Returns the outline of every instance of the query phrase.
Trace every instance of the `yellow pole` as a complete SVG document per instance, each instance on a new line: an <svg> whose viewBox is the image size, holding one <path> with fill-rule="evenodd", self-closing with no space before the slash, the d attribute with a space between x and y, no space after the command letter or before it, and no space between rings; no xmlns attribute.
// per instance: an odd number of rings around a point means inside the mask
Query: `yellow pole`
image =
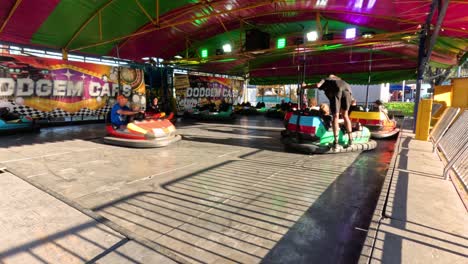
<svg viewBox="0 0 468 264"><path fill-rule="evenodd" d="M66 49L62 49L62 60L63 60L67 61L68 59L68 51Z"/></svg>
<svg viewBox="0 0 468 264"><path fill-rule="evenodd" d="M99 14L98 19L99 17L99 33L100 39L102 42L103 37L102 36L102 15L100 10Z"/></svg>
<svg viewBox="0 0 468 264"><path fill-rule="evenodd" d="M139 1L140 0L135 0L136 3L140 9L148 19L153 25L156 25L156 23L150 15L141 4Z"/></svg>
<svg viewBox="0 0 468 264"><path fill-rule="evenodd" d="M416 131L415 138L416 140L427 141L429 137L429 133L431 117L432 107L432 99L422 99L420 102L418 109L416 124Z"/></svg>
<svg viewBox="0 0 468 264"><path fill-rule="evenodd" d="M156 23L159 27L159 16L160 12L159 5L159 0L156 0Z"/></svg>

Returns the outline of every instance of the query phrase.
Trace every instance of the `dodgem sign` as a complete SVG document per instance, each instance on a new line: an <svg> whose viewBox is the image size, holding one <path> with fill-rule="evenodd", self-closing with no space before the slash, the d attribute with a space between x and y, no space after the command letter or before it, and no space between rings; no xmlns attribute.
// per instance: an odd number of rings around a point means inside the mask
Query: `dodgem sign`
<svg viewBox="0 0 468 264"><path fill-rule="evenodd" d="M104 65L22 56L0 56L0 107L7 107L12 111L31 117L54 117L92 115L104 115L114 103L115 96L120 93L130 98L130 102L143 108L146 106L145 88L143 72L137 69L112 67Z"/></svg>
<svg viewBox="0 0 468 264"><path fill-rule="evenodd" d="M0 78L0 96L6 97L11 96L32 97L30 96L47 97L53 96L60 97L81 97L84 95L88 95L92 97L116 96L119 92L119 86L117 83L107 82L102 83L97 81L90 81L85 85L85 81L59 80L51 80L43 79L36 81L29 78L20 79L6 78ZM127 97L131 95L132 89L131 85L122 85L122 93ZM85 78L84 74L81 78Z"/></svg>

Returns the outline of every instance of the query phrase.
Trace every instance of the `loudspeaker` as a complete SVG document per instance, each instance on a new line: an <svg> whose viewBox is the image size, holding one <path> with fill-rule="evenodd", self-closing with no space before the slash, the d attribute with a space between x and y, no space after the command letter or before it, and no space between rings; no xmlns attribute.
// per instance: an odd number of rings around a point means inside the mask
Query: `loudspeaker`
<svg viewBox="0 0 468 264"><path fill-rule="evenodd" d="M269 49L270 47L270 35L257 29L252 29L247 31L246 32L246 36L245 47L246 51L252 51L265 49Z"/></svg>
<svg viewBox="0 0 468 264"><path fill-rule="evenodd" d="M324 34L322 38L322 40L333 40L334 38L334 33L327 33L329 34Z"/></svg>

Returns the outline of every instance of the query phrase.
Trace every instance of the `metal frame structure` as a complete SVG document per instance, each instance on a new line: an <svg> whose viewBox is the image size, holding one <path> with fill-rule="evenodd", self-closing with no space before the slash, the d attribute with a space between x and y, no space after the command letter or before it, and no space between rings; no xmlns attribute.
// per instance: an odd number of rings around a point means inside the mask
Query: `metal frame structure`
<svg viewBox="0 0 468 264"><path fill-rule="evenodd" d="M198 20L207 19L214 17L218 19L220 15L228 15L242 11L249 10L264 6L285 2L284 0L257 1L250 5L229 10L221 10L205 15L193 17L181 20L180 18L192 12L201 6L208 6L214 9L213 5L218 1L201 1L200 3L194 4L169 18L168 20L160 22L159 8L157 8L156 20L152 19L148 12L142 6L139 0L135 0L137 4L144 14L149 18L149 23L133 33L94 43L70 49L70 51L76 51L99 46L128 39L150 33L154 31L185 24ZM368 13L333 10L328 9L326 10L314 10L320 16L327 14L351 14L359 16L382 19L392 21L416 25L421 23L416 21L398 18L391 16L377 15ZM263 12L247 17L237 18L240 22L248 23L248 19L292 12L299 13L304 13L311 12L311 10L297 9L286 9ZM71 43L89 22L90 22L97 14L114 1L110 0L96 11L80 28L73 36L64 48L68 49ZM462 30L454 28L443 28L446 30L461 32ZM448 4L448 0L443 5L446 11ZM222 27L227 31L226 25L222 23ZM432 0L432 7L434 2L438 2L438 0ZM433 12L428 15L432 18L434 13ZM159 0L157 0L156 6L159 7ZM439 13L439 17L443 18L442 13Z"/></svg>
<svg viewBox="0 0 468 264"><path fill-rule="evenodd" d="M10 19L13 15L20 4L21 4L22 0L16 0L16 1L14 5L9 12L6 19L4 21L0 27L0 33L2 32L5 27L8 23Z"/></svg>
<svg viewBox="0 0 468 264"><path fill-rule="evenodd" d="M61 60L62 54L58 50L43 48L39 49L35 46L19 45L14 43L4 42L0 42L0 55L2 55L2 51L8 51L7 55L12 55L29 56L49 58ZM73 53L68 55L70 60L88 63L100 64L113 66L144 67L148 66L150 64L136 62L129 60L106 56L101 57L97 56L87 56L80 54ZM167 67L172 68L177 71L184 71L188 74L216 77L229 78L231 79L244 80L242 76L222 74L214 72L200 71L182 67L178 67L174 65L166 65L162 64L158 67Z"/></svg>
<svg viewBox="0 0 468 264"><path fill-rule="evenodd" d="M454 165L458 162L458 160L462 158L462 157L466 157L467 154L468 156L468 144L464 146L455 154L455 155L450 162L448 162L444 168L444 170L443 174L444 180L448 180L448 175L449 177L450 170L452 170ZM454 172L460 177L461 179L461 175L458 175L458 173Z"/></svg>
<svg viewBox="0 0 468 264"><path fill-rule="evenodd" d="M421 31L419 47L418 59L417 76L416 91L414 111L414 121L416 125L417 116L420 98L421 96L421 88L425 73L432 51L434 47L440 31L442 23L444 19L450 0L432 0L430 11L427 17L426 22ZM431 27L431 23L434 18L436 7L438 10L437 22L434 28L433 32L430 32ZM413 132L417 129L415 124ZM429 43L427 40L429 36L430 38Z"/></svg>
<svg viewBox="0 0 468 264"><path fill-rule="evenodd" d="M77 51L107 44L134 37L143 35L154 31L172 27L185 24L190 23L196 20L207 19L216 16L234 13L240 11L247 10L271 4L277 2L282 2L279 0L271 0L267 1L262 1L249 6L216 12L215 14L210 14L182 20L175 22L171 22L181 15L177 15L171 18L171 20L163 24L163 23L159 24L159 27L154 27L147 29L143 25L142 30L123 36L121 36L107 40L71 49L69 51ZM88 20L91 20L96 16L94 15ZM68 48L69 44L65 47ZM70 42L75 38L72 38Z"/></svg>

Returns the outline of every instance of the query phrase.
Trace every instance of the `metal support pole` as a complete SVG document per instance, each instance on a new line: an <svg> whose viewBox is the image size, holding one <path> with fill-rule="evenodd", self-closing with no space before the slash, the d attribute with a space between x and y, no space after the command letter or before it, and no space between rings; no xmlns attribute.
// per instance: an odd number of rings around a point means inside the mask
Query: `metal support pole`
<svg viewBox="0 0 468 264"><path fill-rule="evenodd" d="M118 62L118 79L117 77L118 81L118 87L119 93L117 94L121 95L123 92L123 90L121 86L121 69L120 62ZM117 44L116 46L116 54L120 61L120 59L119 47Z"/></svg>
<svg viewBox="0 0 468 264"><path fill-rule="evenodd" d="M66 49L62 49L62 60L67 61L68 59L68 51Z"/></svg>
<svg viewBox="0 0 468 264"><path fill-rule="evenodd" d="M402 96L401 101L404 102L405 102L405 90L406 90L405 88L406 84L406 80L404 80L402 84Z"/></svg>
<svg viewBox="0 0 468 264"><path fill-rule="evenodd" d="M302 88L302 84L305 83L306 79L306 58L307 60L305 49L305 39L304 37L303 46L303 72L301 84L301 88ZM303 100L305 96L305 91L303 91L301 97L302 97L301 100L302 102L299 109L302 109L302 105L306 105L306 107L308 106L308 102L306 99L305 103Z"/></svg>
<svg viewBox="0 0 468 264"><path fill-rule="evenodd" d="M416 89L416 93L414 109L414 120L413 133L416 129L416 122L419 104L421 93L421 88L423 80L423 76L426 68L427 63L428 63L434 46L440 31L442 23L446 13L449 4L449 0L441 1L443 6L439 6L439 0L433 0L431 6L430 12L423 27L421 34L419 46L418 59L417 78ZM429 43L427 43L427 38L429 37L431 25L431 22L435 13L435 8L439 8L438 13L437 22L431 35Z"/></svg>
<svg viewBox="0 0 468 264"><path fill-rule="evenodd" d="M159 19L160 21L160 11L159 0L156 0L156 25L159 26L160 24Z"/></svg>
<svg viewBox="0 0 468 264"><path fill-rule="evenodd" d="M368 78L368 82L366 90L366 102L365 100L366 110L368 113L369 109L369 89L371 81L372 65L372 57L373 49L371 46L369 57L369 67Z"/></svg>

